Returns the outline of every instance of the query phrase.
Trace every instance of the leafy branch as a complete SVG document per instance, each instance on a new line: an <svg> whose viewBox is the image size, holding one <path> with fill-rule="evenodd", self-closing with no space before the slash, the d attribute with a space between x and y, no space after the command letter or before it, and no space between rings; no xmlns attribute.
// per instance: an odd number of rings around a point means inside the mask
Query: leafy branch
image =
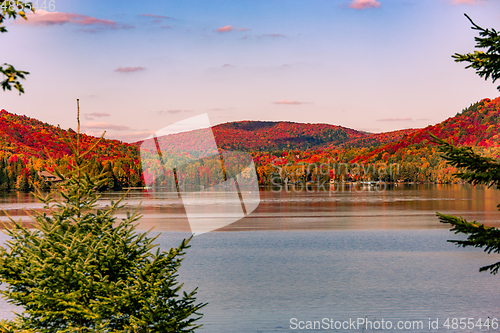
<svg viewBox="0 0 500 333"><path fill-rule="evenodd" d="M28 19L26 15L26 10L31 10L34 14L35 10L33 4L29 2L0 0L0 6L1 10L0 19L0 33L4 33L9 32L3 24L6 19L11 19L15 20L19 16L26 20ZM20 95L25 91L19 80L25 80L25 76L30 72L17 70L11 64L4 63L0 68L0 72L6 78L2 81L0 83L2 87L3 91L10 90L14 88L18 90Z"/></svg>
<svg viewBox="0 0 500 333"><path fill-rule="evenodd" d="M19 80L20 79L25 80L25 76L30 73L26 71L19 71L15 69L12 65L6 63L2 66L0 66L0 72L7 78L0 82L2 87L3 91L7 90L11 91L13 87L19 91L19 94L24 93L24 89Z"/></svg>

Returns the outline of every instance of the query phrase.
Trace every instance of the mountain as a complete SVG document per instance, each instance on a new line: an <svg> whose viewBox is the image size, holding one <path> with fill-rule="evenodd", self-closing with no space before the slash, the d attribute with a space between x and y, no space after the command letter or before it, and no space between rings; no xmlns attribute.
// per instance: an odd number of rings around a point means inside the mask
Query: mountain
<svg viewBox="0 0 500 333"><path fill-rule="evenodd" d="M67 130L62 130L55 126L51 125L30 117L17 115L2 109L0 112L0 144L1 150L8 153L46 159L48 151L51 158L58 158L70 154L70 151L62 139L62 135L68 135L72 137L76 137L76 132L71 129ZM137 149L132 145L115 140L110 140L104 139L98 145L89 155L104 160L113 159L133 155L137 156ZM81 133L80 140L83 151L94 143L96 138Z"/></svg>
<svg viewBox="0 0 500 333"><path fill-rule="evenodd" d="M419 129L403 129L389 132L377 133L366 133L368 135L357 138L352 139L340 144L334 145L328 145L323 148L327 150L332 149L345 149L354 148L375 147L392 142L395 142L405 137L418 130Z"/></svg>
<svg viewBox="0 0 500 333"><path fill-rule="evenodd" d="M235 151L260 152L267 151L298 150L302 151L314 149L322 149L375 146L398 140L414 130L404 130L378 134L367 133L339 126L327 124L309 124L290 122L250 121L240 121L216 125L212 128L213 134L219 148ZM204 145L207 138L206 132L204 129L174 134L159 139L162 143L162 148L171 151L179 151L196 152ZM136 146L142 143L137 141Z"/></svg>
<svg viewBox="0 0 500 333"><path fill-rule="evenodd" d="M270 151L295 150L304 150L317 148L329 145L338 145L351 140L369 136L369 134L340 126L325 124L307 124L290 122L240 121L218 125L213 128L215 138L219 147L230 150L253 151Z"/></svg>
<svg viewBox="0 0 500 333"><path fill-rule="evenodd" d="M484 155L500 158L500 97L492 100L484 99L463 110L455 116L435 125L420 129L408 129L376 134L363 132L339 126L324 124L306 124L290 122L241 121L216 125L209 130L203 129L160 137L141 146L144 165L140 161L139 147L143 142L129 144L114 140L103 140L89 153L89 158L96 158L92 165L93 174L105 172L108 180L105 188L113 188L162 185L164 166L156 157L157 145L161 148L169 164L190 166L190 175L196 180L205 179L217 174L218 170L210 167L214 162L204 157L217 155L213 146L212 133L220 149L250 152L255 163L260 184L269 186L276 178L277 166L285 166L293 171L290 181L302 181L310 179L322 179L328 183L330 174L305 171L305 165L326 165L351 162L381 167L397 165L397 172L379 176L374 170L358 176L362 179L415 182L454 182L453 174L458 170L451 167L441 158L436 145L430 142L430 133L459 145L475 146ZM71 153L62 139L64 134L74 139L77 135L72 129L64 130L29 117L21 116L0 110L0 190L19 189L25 190L37 183L36 172L46 168L50 171L57 165L62 169L70 167L71 159L65 157ZM81 134L81 149L87 151L97 138ZM49 156L56 161L47 164Z"/></svg>
<svg viewBox="0 0 500 333"><path fill-rule="evenodd" d="M364 162L369 161L381 154L394 155L403 155L421 150L428 145L431 139L430 133L441 139L450 140L456 145L464 145L476 147L483 149L500 147L500 96L492 100L487 98L472 105L444 121L438 124L421 129L415 130L405 133L401 139L396 141L385 144L367 153L356 157L352 162Z"/></svg>
<svg viewBox="0 0 500 333"><path fill-rule="evenodd" d="M211 128L219 148L251 152L307 151L322 150L322 151L339 150L351 151L354 156L353 162L368 161L385 156L407 154L409 150L414 152L423 149L429 142L431 133L441 138L450 139L456 144L488 148L500 146L500 97L492 100L484 99L463 110L455 116L435 125L420 129L410 129L374 134L329 124L309 124L289 122L249 121L242 121L220 124ZM45 148L53 158L61 157L70 153L61 137L61 133L75 137L74 130L61 130L56 127L30 117L17 115L1 109L0 114L0 140L1 150L13 154L47 159ZM103 140L90 155L103 160L112 160L123 157L138 159L138 148L142 141L130 144L115 140ZM170 146L166 145L163 149L190 151L196 152L206 139L204 129L170 135ZM96 138L82 134L81 139L82 148L86 149Z"/></svg>

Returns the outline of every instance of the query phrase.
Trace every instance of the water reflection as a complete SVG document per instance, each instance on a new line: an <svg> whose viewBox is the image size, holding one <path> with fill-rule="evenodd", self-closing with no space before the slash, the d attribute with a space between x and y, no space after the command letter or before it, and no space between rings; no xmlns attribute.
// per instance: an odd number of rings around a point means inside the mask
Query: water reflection
<svg viewBox="0 0 500 333"><path fill-rule="evenodd" d="M219 230L243 232L212 232L194 238L179 273L187 291L199 286L198 301L210 303L204 310L202 333L290 332L290 317L308 320L363 318L393 320L425 320L439 318L441 325L448 318L472 317L477 318L498 317L500 279L496 276L478 272L479 267L496 262L497 258L478 249L459 249L445 240L459 237L446 230L449 226L438 223L435 211L459 215L497 226L500 216L496 206L500 201L500 191L485 188L459 185L405 185L390 187L385 192L370 188L365 191L290 191L262 190L260 206L247 217ZM130 210L137 209L145 216L140 221L140 229L168 230L157 239L162 249L178 245L181 239L190 235L189 226L181 200L176 193L134 191L127 194L125 200ZM24 209L42 209L32 196L22 193L0 194L0 206L15 217L25 219ZM11 318L14 307L2 301L0 305L0 318ZM104 206L121 197L123 193L104 193L99 205ZM0 235L0 243L6 240L5 235ZM441 326L438 332L450 332Z"/></svg>
<svg viewBox="0 0 500 333"><path fill-rule="evenodd" d="M333 190L308 186L299 191L290 187L279 191L275 188L262 189L260 206L246 217L228 226L218 229L220 231L265 230L329 230L362 229L443 229L448 227L438 222L435 216L436 211L449 214L460 215L467 219L474 220L493 226L500 226L500 212L496 209L500 199L500 191L479 186L461 185L391 185L382 191L374 187L366 187L361 190L346 186L331 189ZM119 199L124 195L128 210L138 210L143 216L139 223L139 228L145 230L153 227L158 231L190 231L189 225L183 203L176 192L154 192L132 191L127 194L123 192L104 192L98 206L103 207ZM25 210L42 210L42 204L36 201L33 195L18 192L0 194L0 205L9 215L26 222L30 221ZM117 218L123 218L127 215L125 209L117 213ZM7 217L4 212L0 212L0 220L6 221ZM217 202L222 205L233 203L227 202Z"/></svg>

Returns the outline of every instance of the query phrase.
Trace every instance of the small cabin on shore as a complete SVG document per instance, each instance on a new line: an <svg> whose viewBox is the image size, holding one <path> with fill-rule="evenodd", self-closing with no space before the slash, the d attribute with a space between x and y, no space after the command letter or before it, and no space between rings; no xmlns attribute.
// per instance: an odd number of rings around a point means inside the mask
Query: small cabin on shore
<svg viewBox="0 0 500 333"><path fill-rule="evenodd" d="M50 184L55 184L61 182L62 180L61 178L47 171L39 171L38 174L44 181Z"/></svg>

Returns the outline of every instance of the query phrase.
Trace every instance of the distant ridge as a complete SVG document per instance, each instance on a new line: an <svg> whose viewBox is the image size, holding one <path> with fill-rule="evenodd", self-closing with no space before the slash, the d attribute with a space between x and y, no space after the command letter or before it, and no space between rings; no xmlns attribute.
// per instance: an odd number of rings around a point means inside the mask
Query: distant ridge
<svg viewBox="0 0 500 333"><path fill-rule="evenodd" d="M335 146L351 140L366 137L367 133L340 126L327 124L316 124L288 122L281 121L277 122L247 121L240 121L222 124L213 127L214 135L219 147L231 150L254 151L304 150L321 148L330 145Z"/></svg>
<svg viewBox="0 0 500 333"><path fill-rule="evenodd" d="M300 123L280 121L275 122L267 121L236 121L217 125L212 128L218 147L229 150L254 152L292 150L308 150L327 149L349 147L357 147L374 146L398 140L405 134L411 133L414 129L377 134L368 133L336 125ZM175 151L196 151L199 144L204 138L203 129L170 135L173 139L167 149ZM140 145L140 141L133 144Z"/></svg>
<svg viewBox="0 0 500 333"><path fill-rule="evenodd" d="M33 157L47 159L46 150L48 151L51 158L60 158L70 154L70 151L62 139L61 133L75 137L77 133L71 129L67 130L61 130L57 127L27 116L14 114L2 109L0 112L0 143L1 151L12 154L23 155L26 157ZM104 139L90 155L98 157L102 160L112 159L132 155L137 155L135 147L117 140L110 140ZM81 142L81 146L84 150L97 138L82 133L80 137Z"/></svg>
<svg viewBox="0 0 500 333"><path fill-rule="evenodd" d="M400 153L404 151L413 150L417 151L428 145L431 133L441 139L450 140L456 145L465 145L474 147L485 148L500 147L500 96L492 100L487 98L473 104L460 112L440 123L420 129L405 133L401 139L382 145L376 149L366 154L361 155L354 159L354 162L368 161L379 154L387 154L392 155Z"/></svg>
<svg viewBox="0 0 500 333"><path fill-rule="evenodd" d="M394 155L409 149L417 150L427 145L430 132L441 138L450 139L456 144L487 148L500 146L500 97L491 100L484 99L463 110L455 116L435 125L420 129L410 129L381 133L368 133L340 126L327 124L309 124L280 121L276 122L266 121L236 121L217 125L212 128L218 146L223 149L253 152L277 152L285 150L308 151L321 150L325 151L343 149L360 149L359 154L353 161L368 161L379 155ZM14 114L2 109L0 113L0 150L7 153L46 159L45 147L53 158L62 157L70 153L62 140L60 131L57 127L29 117ZM104 160L126 157L135 159L139 158L138 148L142 141L130 144L115 140L103 140L91 155ZM168 147L173 150L196 151L202 137L200 130L174 134L182 144ZM82 133L81 140L83 149L97 138ZM74 137L75 132L70 129L61 131Z"/></svg>

